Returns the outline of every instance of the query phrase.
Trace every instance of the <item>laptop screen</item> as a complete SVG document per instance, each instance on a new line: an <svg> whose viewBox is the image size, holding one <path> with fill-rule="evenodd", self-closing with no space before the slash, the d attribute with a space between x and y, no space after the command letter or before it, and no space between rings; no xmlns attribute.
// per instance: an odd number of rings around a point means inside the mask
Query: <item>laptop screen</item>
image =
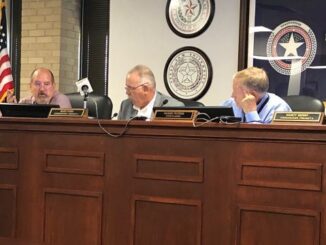
<svg viewBox="0 0 326 245"><path fill-rule="evenodd" d="M43 118L47 118L51 109L54 108L59 108L59 105L45 104L20 104L4 103L0 103L0 110L3 117L22 117Z"/></svg>

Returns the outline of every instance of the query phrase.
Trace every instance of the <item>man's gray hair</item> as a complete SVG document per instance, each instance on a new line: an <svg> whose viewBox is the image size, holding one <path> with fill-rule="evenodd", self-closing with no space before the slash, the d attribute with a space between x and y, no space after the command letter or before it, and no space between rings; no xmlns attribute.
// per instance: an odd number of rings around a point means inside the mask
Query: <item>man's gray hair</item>
<svg viewBox="0 0 326 245"><path fill-rule="evenodd" d="M138 74L142 81L140 82L144 83L148 83L151 86L155 88L156 86L155 76L154 75L150 68L144 65L136 65L135 67L130 70L127 74L127 78L131 73L135 73L136 72Z"/></svg>
<svg viewBox="0 0 326 245"><path fill-rule="evenodd" d="M255 67L250 67L248 68L240 71L235 74L234 78L241 80L243 85L247 87L247 88L255 91L259 93L265 93L268 91L269 87L269 80L267 75L264 69L259 68Z"/></svg>

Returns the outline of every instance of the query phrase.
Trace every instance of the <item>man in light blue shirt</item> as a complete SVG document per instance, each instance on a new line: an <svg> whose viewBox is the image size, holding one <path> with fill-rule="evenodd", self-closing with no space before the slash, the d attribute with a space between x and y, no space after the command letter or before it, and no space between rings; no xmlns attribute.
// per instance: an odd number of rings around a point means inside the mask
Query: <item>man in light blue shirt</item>
<svg viewBox="0 0 326 245"><path fill-rule="evenodd" d="M242 122L253 123L271 123L275 111L291 111L290 106L280 97L272 93L268 93L269 81L267 74L264 70L256 67L250 67L240 71L235 74L233 80L233 91L230 99L223 102L223 106L232 106L235 116L242 118Z"/></svg>

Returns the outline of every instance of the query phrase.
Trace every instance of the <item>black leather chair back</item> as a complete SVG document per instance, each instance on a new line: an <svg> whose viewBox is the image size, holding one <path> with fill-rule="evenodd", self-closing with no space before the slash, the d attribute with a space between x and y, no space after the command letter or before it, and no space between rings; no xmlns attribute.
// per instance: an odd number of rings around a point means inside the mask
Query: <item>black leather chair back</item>
<svg viewBox="0 0 326 245"><path fill-rule="evenodd" d="M180 101L184 103L185 107L203 107L205 106L202 102L186 99L177 99Z"/></svg>
<svg viewBox="0 0 326 245"><path fill-rule="evenodd" d="M87 104L88 112L88 116L96 118L97 117L96 108L94 101L96 102L98 110L98 118L101 119L111 119L112 111L112 107L113 107L111 99L107 96L103 95L97 95L92 93L88 95ZM83 108L84 104L84 97L79 94L81 93L68 93L70 94L66 94L70 100L73 109L74 108Z"/></svg>
<svg viewBox="0 0 326 245"><path fill-rule="evenodd" d="M292 110L292 111L311 112L324 112L325 109L322 101L316 98L308 96L302 95L289 95L291 96L286 96L282 98L288 103Z"/></svg>

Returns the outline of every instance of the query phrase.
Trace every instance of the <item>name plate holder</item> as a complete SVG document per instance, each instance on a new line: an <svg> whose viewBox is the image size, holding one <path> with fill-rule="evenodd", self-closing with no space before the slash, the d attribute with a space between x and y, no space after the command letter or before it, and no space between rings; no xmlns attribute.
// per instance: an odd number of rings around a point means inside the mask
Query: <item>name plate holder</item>
<svg viewBox="0 0 326 245"><path fill-rule="evenodd" d="M282 123L301 124L314 124L314 125L323 123L324 116L324 112L275 112L274 114L272 123Z"/></svg>
<svg viewBox="0 0 326 245"><path fill-rule="evenodd" d="M49 113L48 118L58 117L75 118L87 118L88 114L88 113L87 109L77 108L52 108Z"/></svg>
<svg viewBox="0 0 326 245"><path fill-rule="evenodd" d="M156 110L152 119L154 121L169 121L190 122L194 122L192 121L196 118L197 112L198 114L197 110L191 110L179 109L175 110L163 109L158 109L160 110Z"/></svg>

